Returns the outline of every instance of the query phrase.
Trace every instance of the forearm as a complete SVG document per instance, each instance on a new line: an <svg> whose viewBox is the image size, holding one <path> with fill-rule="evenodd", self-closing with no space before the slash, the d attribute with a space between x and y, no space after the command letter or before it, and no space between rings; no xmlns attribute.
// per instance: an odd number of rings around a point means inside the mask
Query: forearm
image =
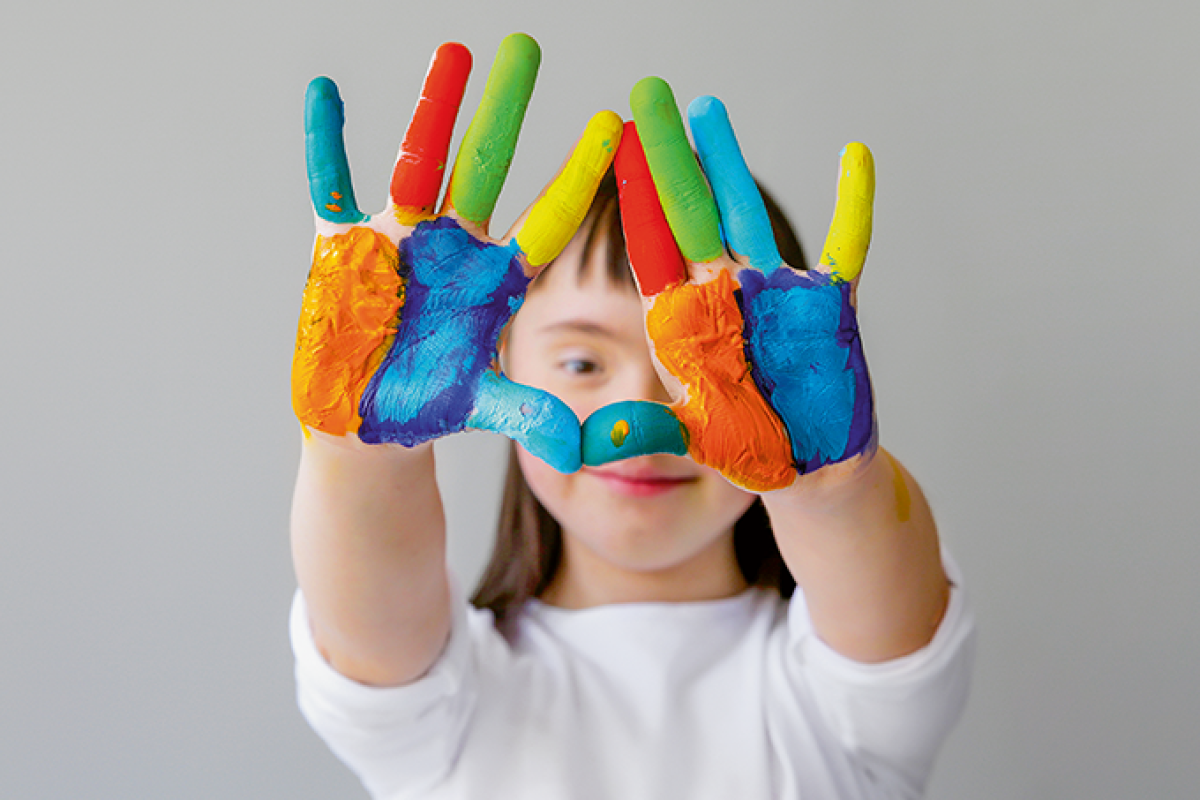
<svg viewBox="0 0 1200 800"><path fill-rule="evenodd" d="M876 663L913 652L931 641L948 601L949 583L942 565L936 528L930 508L914 478L882 448L874 456L825 468L789 489L763 495L783 558L805 594L817 634L839 653L859 661Z"/></svg>
<svg viewBox="0 0 1200 800"><path fill-rule="evenodd" d="M314 640L329 662L345 676L372 685L396 685L412 681L425 672L437 657L449 632L451 613L445 558L445 527L443 511L436 483L431 444L413 448L362 445L354 436L332 437L313 431L305 439L292 510L292 548L297 577L307 602Z"/></svg>

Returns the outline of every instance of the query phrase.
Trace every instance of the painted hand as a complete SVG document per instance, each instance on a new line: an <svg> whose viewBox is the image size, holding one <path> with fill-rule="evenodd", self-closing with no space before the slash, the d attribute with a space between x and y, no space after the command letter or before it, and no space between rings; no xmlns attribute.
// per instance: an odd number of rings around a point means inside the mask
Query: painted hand
<svg viewBox="0 0 1200 800"><path fill-rule="evenodd" d="M669 409L677 420L645 403L624 404L599 411L584 424L585 463L599 463L649 452L686 452L743 488L758 492L788 487L801 475L875 451L876 435L871 389L856 322L855 291L870 238L874 184L873 160L865 145L851 144L843 151L836 212L817 270L801 271L782 263L761 196L743 160L723 105L713 97L701 97L689 107L689 122L701 163L697 165L669 86L652 77L636 85L630 98L637 126L629 122L616 163L622 213L631 260L645 304L647 332L658 369L675 401Z"/></svg>
<svg viewBox="0 0 1200 800"><path fill-rule="evenodd" d="M368 217L356 205L342 137L343 111L335 83L319 77L309 85L306 101L306 145L309 180L317 227L313 264L305 291L292 374L293 406L304 427L334 435L356 434L363 442L413 446L465 429L491 430L509 436L561 471L579 469L581 448L579 421L565 404L545 392L512 383L497 370L496 347L502 329L521 304L529 281L563 249L583 218L621 137L621 119L609 111L594 116L562 171L505 240L489 239L486 229L509 166L540 61L539 47L530 37L516 33L501 43L478 110L463 139L442 207L435 213L454 124L471 66L470 52L460 44L445 44L436 51L393 173L388 208Z"/></svg>

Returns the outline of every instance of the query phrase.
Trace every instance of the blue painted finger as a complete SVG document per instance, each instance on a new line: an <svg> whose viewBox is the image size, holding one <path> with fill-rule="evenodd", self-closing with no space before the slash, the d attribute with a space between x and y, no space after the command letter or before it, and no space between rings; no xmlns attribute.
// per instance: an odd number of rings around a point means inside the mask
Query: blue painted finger
<svg viewBox="0 0 1200 800"><path fill-rule="evenodd" d="M335 83L331 79L322 76L311 80L306 93L305 108L305 139L308 180L314 210L324 220L335 223L356 223L364 218L356 205L342 133L344 122L343 105Z"/></svg>
<svg viewBox="0 0 1200 800"><path fill-rule="evenodd" d="M622 401L599 408L585 420L582 427L582 456L584 465L597 466L638 456L663 453L685 456L688 452L688 434L680 420L668 406L646 401Z"/></svg>
<svg viewBox="0 0 1200 800"><path fill-rule="evenodd" d="M688 108L689 124L702 164L717 203L727 243L732 250L747 259L751 265L768 275L782 263L761 195L742 155L724 105L716 97L702 96L693 101Z"/></svg>
<svg viewBox="0 0 1200 800"><path fill-rule="evenodd" d="M499 433L519 443L529 452L560 472L569 473L577 471L581 466L580 425L573 411L555 396L541 390L515 383L501 375L488 371L481 376L474 411L467 417L467 427Z"/></svg>

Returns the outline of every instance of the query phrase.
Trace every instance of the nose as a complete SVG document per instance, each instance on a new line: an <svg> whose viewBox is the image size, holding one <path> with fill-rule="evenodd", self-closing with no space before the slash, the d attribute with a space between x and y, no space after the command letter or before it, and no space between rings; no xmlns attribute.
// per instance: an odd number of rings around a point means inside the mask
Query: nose
<svg viewBox="0 0 1200 800"><path fill-rule="evenodd" d="M667 404L671 403L673 399L653 364L648 357L644 366L644 370L641 376L641 390L639 394L639 398Z"/></svg>

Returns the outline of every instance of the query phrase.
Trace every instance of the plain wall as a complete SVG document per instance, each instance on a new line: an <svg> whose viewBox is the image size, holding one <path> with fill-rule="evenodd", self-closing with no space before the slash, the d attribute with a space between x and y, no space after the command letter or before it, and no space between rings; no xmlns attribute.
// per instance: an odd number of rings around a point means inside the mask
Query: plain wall
<svg viewBox="0 0 1200 800"><path fill-rule="evenodd" d="M628 88L646 74L665 76L683 104L707 92L726 100L750 165L782 201L815 255L832 209L838 151L851 139L870 143L879 166L875 237L860 294L864 337L875 383L883 440L921 479L967 581L980 624L980 655L971 707L941 757L931 798L1187 798L1199 784L1200 652L1197 497L1200 389L1197 259L1200 7L1194 3L1031 0L1003 2L562 2L210 2L21 3L0 26L0 223L5 243L0 328L3 403L0 490L0 798L363 797L357 783L306 727L295 708L285 619L294 587L286 528L300 433L290 411L288 367L312 238L302 145L302 96L311 76L334 76L347 103L347 138L361 205L381 208L393 158L434 46L457 38L477 54L460 134L501 37L524 29L543 44L543 70L497 219L502 230L550 177L592 112L607 106L628 117ZM455 569L469 582L488 551L504 441L474 434L441 447Z"/></svg>

